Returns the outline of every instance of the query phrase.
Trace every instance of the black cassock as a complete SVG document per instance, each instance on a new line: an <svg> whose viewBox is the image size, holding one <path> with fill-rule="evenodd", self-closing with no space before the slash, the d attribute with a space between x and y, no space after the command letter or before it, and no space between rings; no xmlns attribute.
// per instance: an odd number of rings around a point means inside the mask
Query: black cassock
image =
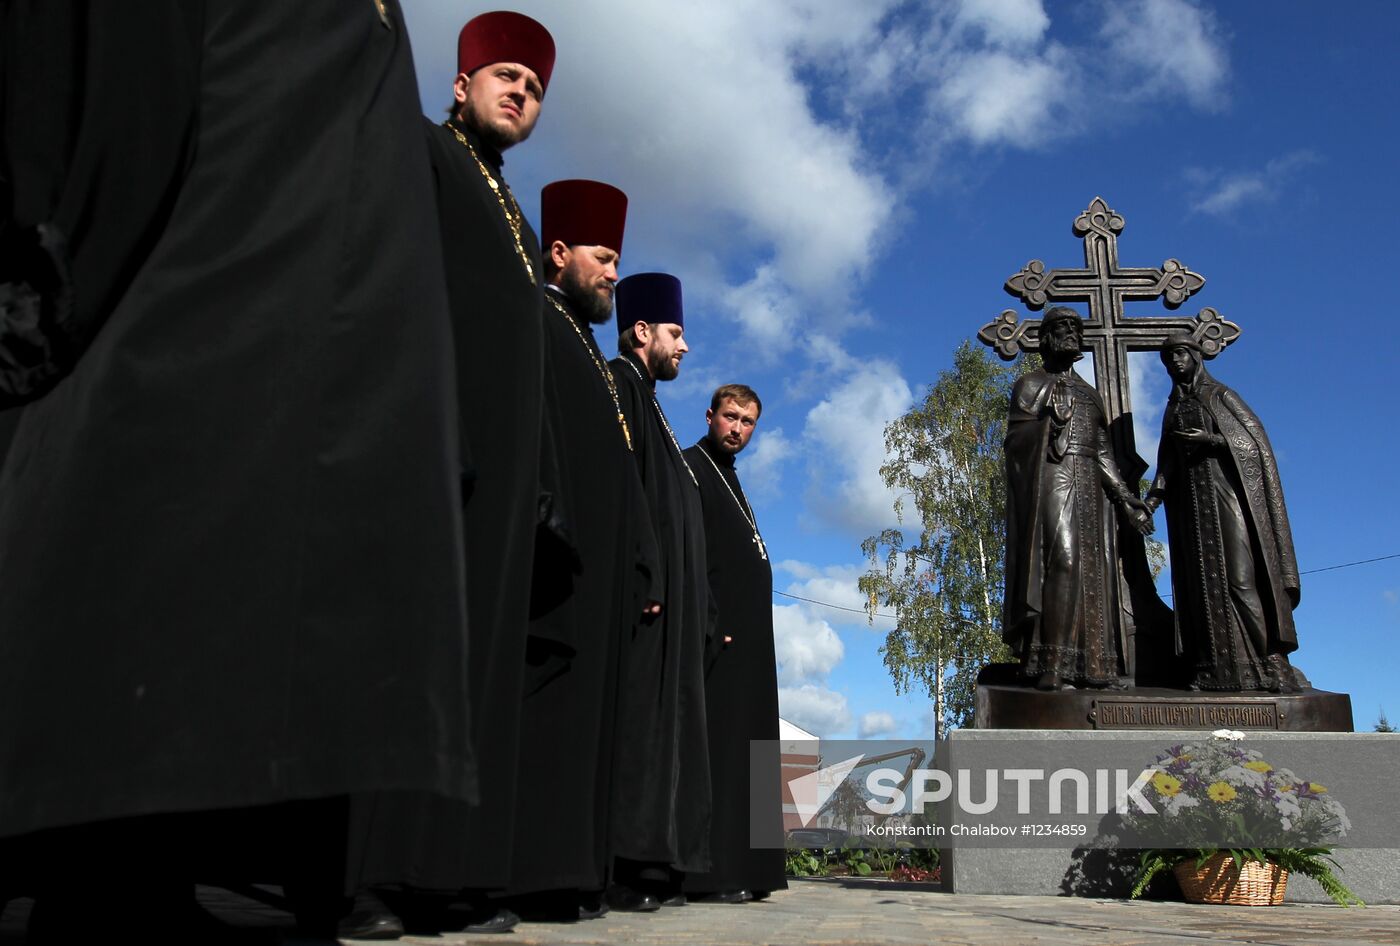
<svg viewBox="0 0 1400 946"><path fill-rule="evenodd" d="M469 625L472 740L480 772L480 805L469 812L452 803L392 796L367 800L356 817L369 820L368 852L359 855L365 867L360 879L367 884L407 876L413 886L429 890L505 889L510 880L521 761L521 702L525 692L527 639L536 530L542 519L540 469L543 354L540 246L528 220L519 218L519 241L506 216L519 210L501 174L502 156L465 127L428 124L425 129L437 199L456 362Z"/></svg>
<svg viewBox="0 0 1400 946"><path fill-rule="evenodd" d="M511 893L564 889L602 889L611 857L608 830L621 643L651 593L651 575L657 571L655 542L636 467L609 388L610 372L589 324L559 294L547 289L544 316L546 363L544 397L550 496L566 527L576 559L548 540L542 541L536 559L536 612L527 659L527 691L522 708L520 781L511 884Z"/></svg>
<svg viewBox="0 0 1400 946"><path fill-rule="evenodd" d="M714 616L705 574L705 538L698 486L654 397L654 383L639 360L629 354L609 362L617 384L622 408L633 435L634 452L659 551L664 610L658 619L637 622L624 644L613 802L614 851L618 856L641 862L663 863L688 873L709 868L708 838L711 813L710 776L705 722L704 655Z"/></svg>
<svg viewBox="0 0 1400 946"><path fill-rule="evenodd" d="M684 452L698 480L704 514L709 584L717 610L717 622L706 674L706 707L714 806L711 833L711 871L686 877L686 891L705 893L739 890L768 891L786 888L783 850L752 849L750 845L751 829L769 837L782 835L777 681L771 598L772 581L771 566L737 475L733 455L713 450L707 437ZM751 754L751 740L764 741Z"/></svg>
<svg viewBox="0 0 1400 946"><path fill-rule="evenodd" d="M475 791L468 736L462 546L451 340L433 200L408 37L395 9L317 0L287 4L42 2L3 5L5 239L45 226L65 237L74 307L43 273L55 255L0 253L0 355L10 398L43 395L23 409L0 479L0 835L140 814L233 808L397 788L467 798ZM42 286L49 300L26 310L25 286Z"/></svg>

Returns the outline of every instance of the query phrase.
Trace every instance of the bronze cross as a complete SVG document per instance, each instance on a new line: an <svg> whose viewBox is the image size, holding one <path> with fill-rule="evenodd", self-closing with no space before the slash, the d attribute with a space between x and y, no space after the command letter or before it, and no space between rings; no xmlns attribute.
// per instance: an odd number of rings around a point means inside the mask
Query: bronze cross
<svg viewBox="0 0 1400 946"><path fill-rule="evenodd" d="M1098 196L1073 223L1074 233L1082 235L1086 267L1047 270L1043 261L1033 260L1006 282L1005 289L1035 311L1054 301L1087 301L1089 309L1083 332L1085 347L1093 354L1097 389L1103 399L1119 463L1132 484L1147 467L1137 455L1133 436L1127 352L1159 351L1170 333L1188 329L1202 345L1207 358L1212 358L1239 336L1239 326L1222 318L1214 308L1203 308L1197 316L1124 316L1123 301L1162 299L1168 309L1174 309L1205 285L1205 279L1171 258L1157 268L1120 266L1116 241L1125 221ZM1037 350L1040 319L1018 321L1016 312L1008 308L980 330L977 338L994 349L1003 360L1013 360L1019 353Z"/></svg>

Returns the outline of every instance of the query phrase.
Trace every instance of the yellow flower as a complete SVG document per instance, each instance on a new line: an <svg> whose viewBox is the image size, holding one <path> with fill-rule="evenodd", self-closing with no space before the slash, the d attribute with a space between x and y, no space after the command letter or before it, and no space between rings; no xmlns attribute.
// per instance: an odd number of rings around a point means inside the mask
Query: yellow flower
<svg viewBox="0 0 1400 946"><path fill-rule="evenodd" d="M1326 793L1327 789L1326 787L1317 783L1309 783L1309 791L1316 794Z"/></svg>
<svg viewBox="0 0 1400 946"><path fill-rule="evenodd" d="M1264 773L1272 771L1271 765L1263 760L1258 760L1245 763L1244 768L1257 772Z"/></svg>
<svg viewBox="0 0 1400 946"><path fill-rule="evenodd" d="M1177 795L1181 789L1181 782L1176 778L1164 772L1159 772L1153 776L1152 782L1159 794L1165 797L1169 797Z"/></svg>
<svg viewBox="0 0 1400 946"><path fill-rule="evenodd" d="M1208 797L1213 801L1220 803L1225 803L1234 799L1237 795L1236 790L1226 782L1220 781L1210 785L1207 791Z"/></svg>

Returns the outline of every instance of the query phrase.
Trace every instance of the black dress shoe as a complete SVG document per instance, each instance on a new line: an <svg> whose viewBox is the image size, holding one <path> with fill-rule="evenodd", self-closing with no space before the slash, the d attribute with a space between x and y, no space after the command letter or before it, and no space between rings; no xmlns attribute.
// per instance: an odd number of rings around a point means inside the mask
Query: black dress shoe
<svg viewBox="0 0 1400 946"><path fill-rule="evenodd" d="M754 895L746 889L721 891L699 895L694 895L694 899L698 902L706 903L735 904L745 903L755 899Z"/></svg>
<svg viewBox="0 0 1400 946"><path fill-rule="evenodd" d="M757 902L767 900L771 895L772 891L766 890L753 890L751 892L752 900Z"/></svg>
<svg viewBox="0 0 1400 946"><path fill-rule="evenodd" d="M578 920L585 920L598 919L608 914L610 910L602 891L582 891L578 897Z"/></svg>
<svg viewBox="0 0 1400 946"><path fill-rule="evenodd" d="M405 935L404 923L376 894L363 889L356 894L351 912L337 921L335 927L335 937L346 939L393 940Z"/></svg>
<svg viewBox="0 0 1400 946"><path fill-rule="evenodd" d="M618 884L611 886L608 890L606 896L606 904L615 910L622 912L653 912L660 909L661 903L657 898L630 887Z"/></svg>
<svg viewBox="0 0 1400 946"><path fill-rule="evenodd" d="M688 901L685 893L674 893L660 901L662 906L669 907L674 907L685 906Z"/></svg>
<svg viewBox="0 0 1400 946"><path fill-rule="evenodd" d="M598 919L607 915L610 911L609 905L605 902L599 902L595 905L591 904L580 904L578 907L578 917L579 921Z"/></svg>
<svg viewBox="0 0 1400 946"><path fill-rule="evenodd" d="M521 921L520 917L510 909L498 909L491 917L470 922L460 928L460 932L473 933L507 933L514 929Z"/></svg>
<svg viewBox="0 0 1400 946"><path fill-rule="evenodd" d="M404 925L398 916L385 909L380 911L356 911L338 921L336 927L336 938L341 939L372 940L396 940L405 934Z"/></svg>

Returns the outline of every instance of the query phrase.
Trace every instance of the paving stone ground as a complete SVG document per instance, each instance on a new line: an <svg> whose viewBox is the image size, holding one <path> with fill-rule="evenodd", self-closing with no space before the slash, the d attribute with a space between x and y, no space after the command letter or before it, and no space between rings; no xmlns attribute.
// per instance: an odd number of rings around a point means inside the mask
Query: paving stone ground
<svg viewBox="0 0 1400 946"><path fill-rule="evenodd" d="M1400 946L1400 905L1345 909L1329 905L1299 904L1258 908L1072 898L951 895L925 885L869 880L825 878L798 880L766 902L737 905L693 904L649 914L611 914L603 919L575 924L523 924L510 934L492 936L455 934L432 937L407 937L399 942L443 946L492 943L502 946L633 944L637 946L681 946L685 944L801 946L1023 946L1196 946L1206 943L1276 946ZM240 926L282 929L286 946L311 946L289 930L290 917L276 909L221 890L201 888L203 902L226 920ZM21 943L26 901L11 904L0 921L0 946ZM113 942L140 942L125 936L115 936Z"/></svg>

